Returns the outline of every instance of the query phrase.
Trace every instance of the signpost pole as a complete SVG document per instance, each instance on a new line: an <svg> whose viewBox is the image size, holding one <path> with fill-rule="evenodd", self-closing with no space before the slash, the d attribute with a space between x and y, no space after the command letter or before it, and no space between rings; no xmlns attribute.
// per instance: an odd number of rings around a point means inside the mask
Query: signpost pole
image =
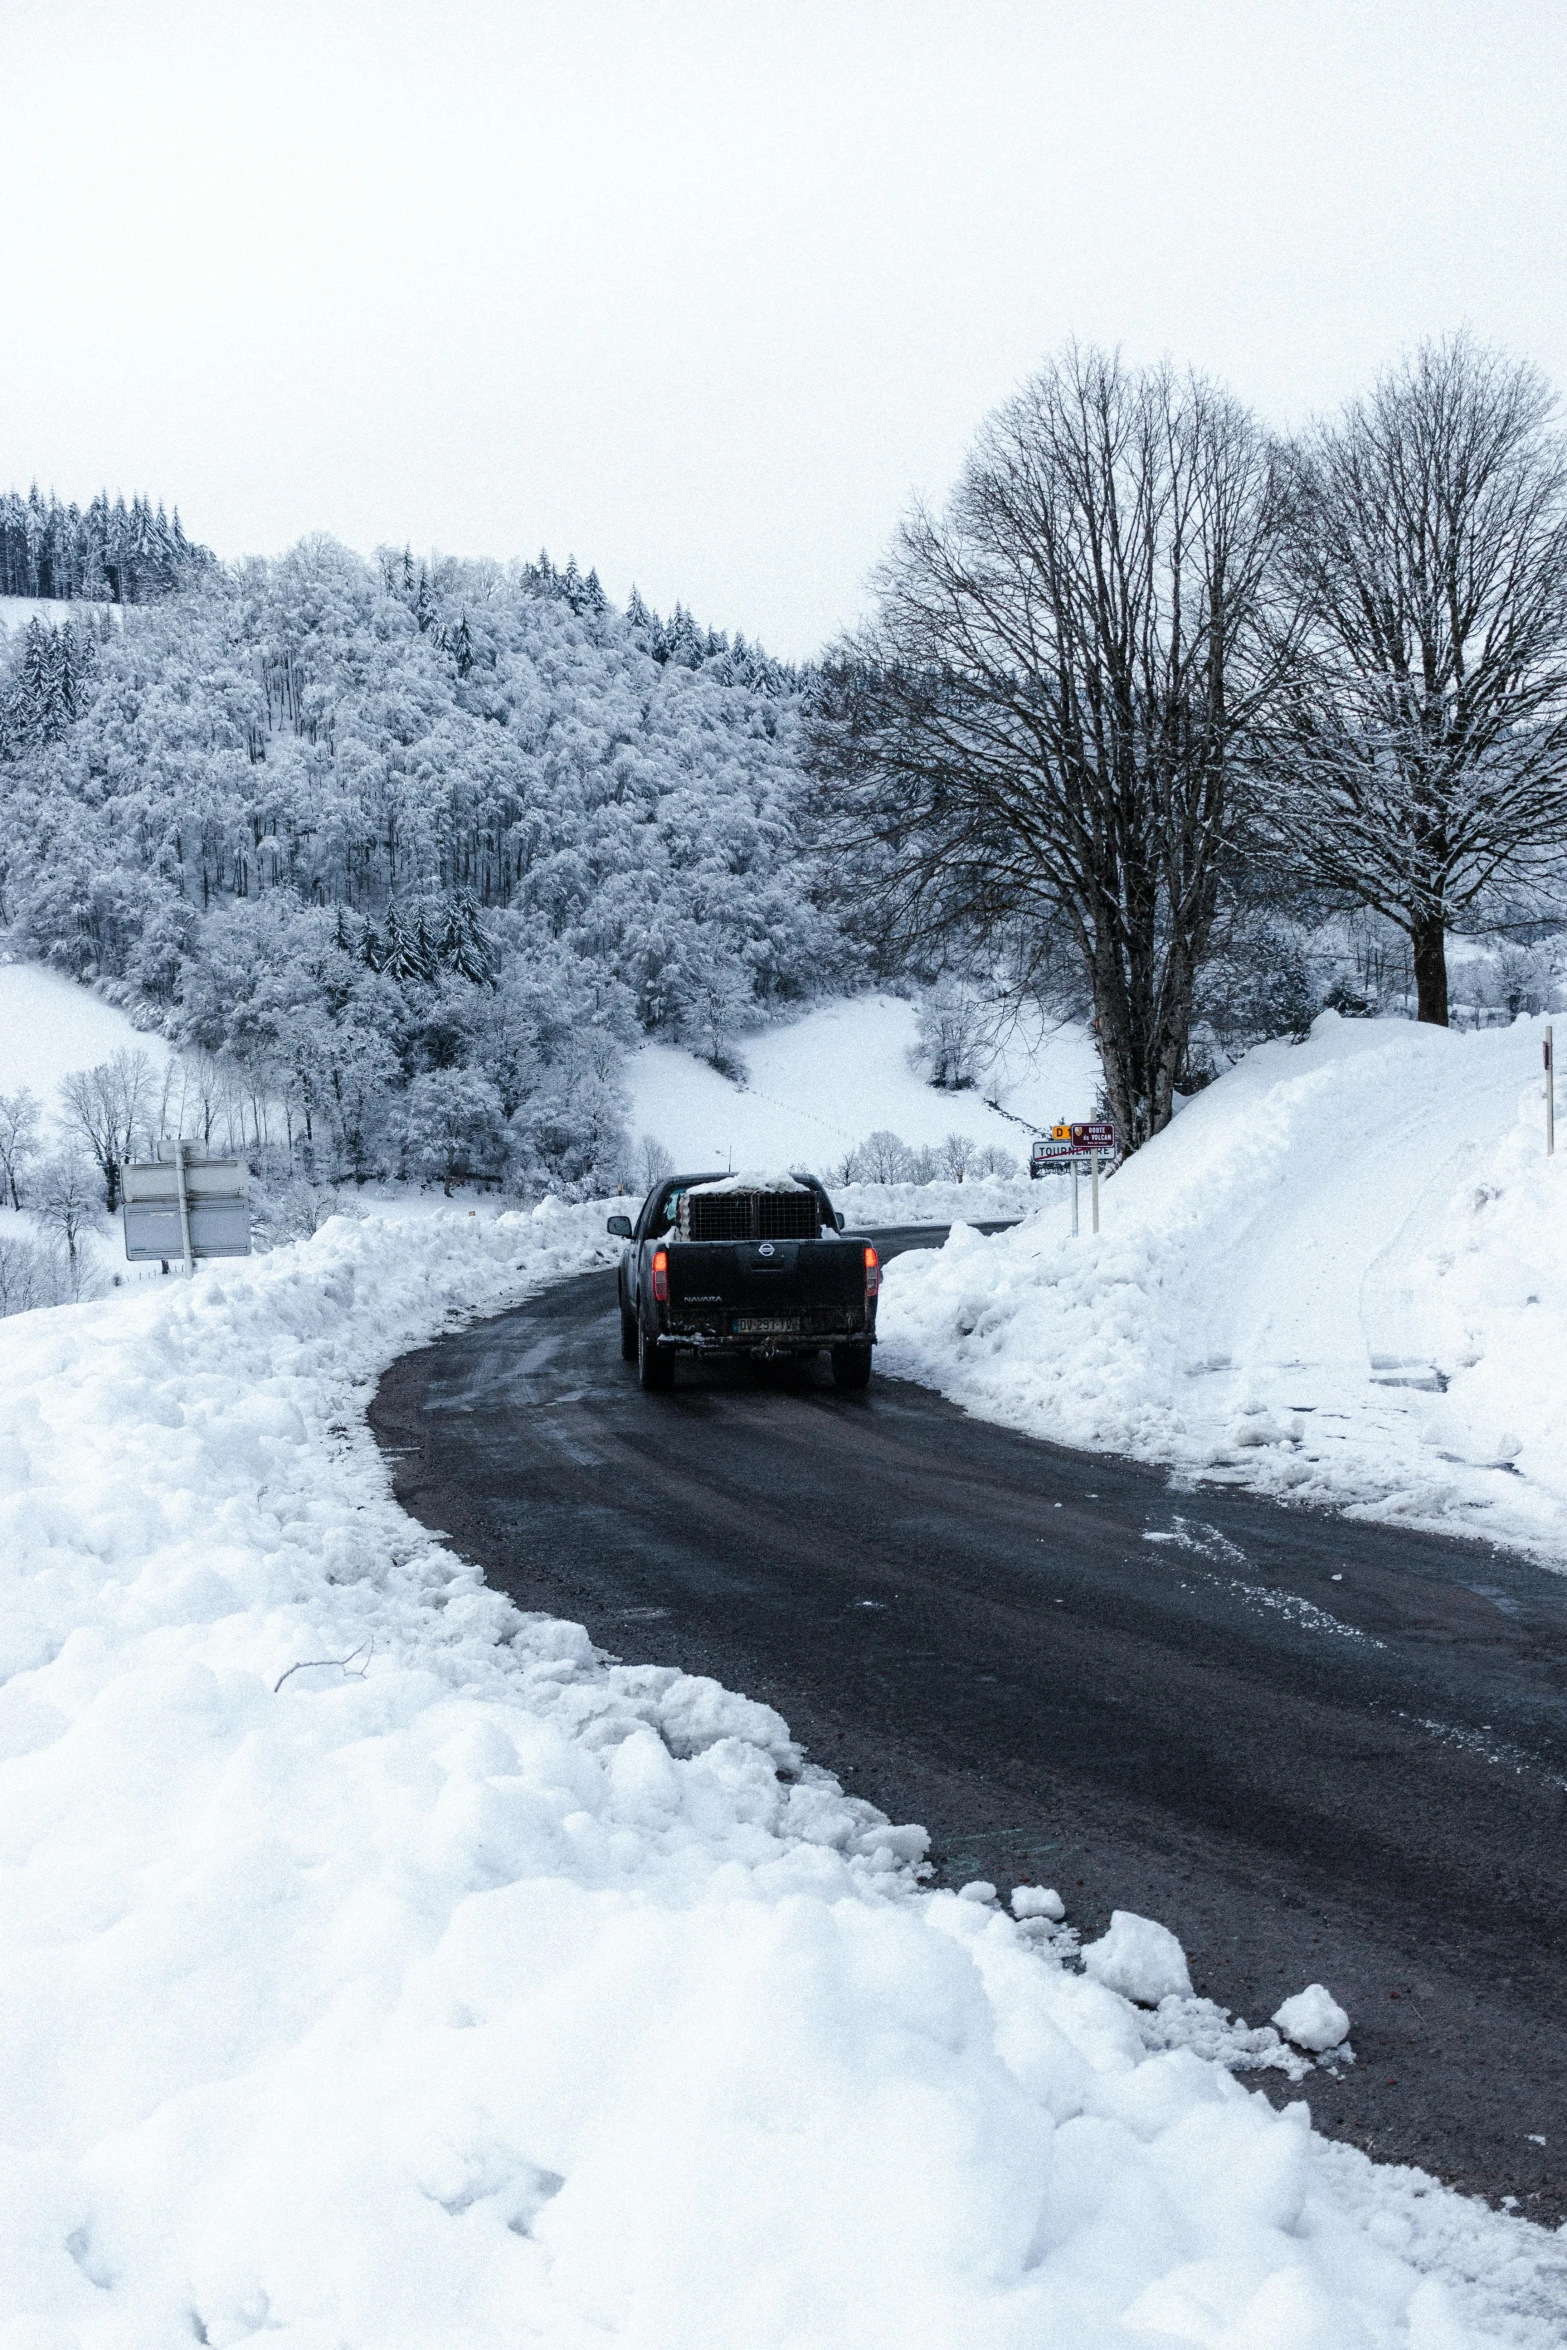
<svg viewBox="0 0 1567 2350"><path fill-rule="evenodd" d="M1071 1162L1072 1192L1072 1237L1079 1237L1079 1163L1075 1156Z"/></svg>
<svg viewBox="0 0 1567 2350"><path fill-rule="evenodd" d="M1546 1109L1547 1155L1554 1155L1554 1059L1553 1024L1548 1024L1546 1029L1544 1051L1546 1086Z"/></svg>
<svg viewBox="0 0 1567 2350"><path fill-rule="evenodd" d="M1092 1211L1091 1219L1093 1232L1096 1236L1099 1232L1099 1153L1096 1147L1090 1154Z"/></svg>
<svg viewBox="0 0 1567 2350"><path fill-rule="evenodd" d="M182 1138L175 1143L175 1158L181 1237L187 1276L193 1278L194 1266L186 1170L186 1142Z"/></svg>

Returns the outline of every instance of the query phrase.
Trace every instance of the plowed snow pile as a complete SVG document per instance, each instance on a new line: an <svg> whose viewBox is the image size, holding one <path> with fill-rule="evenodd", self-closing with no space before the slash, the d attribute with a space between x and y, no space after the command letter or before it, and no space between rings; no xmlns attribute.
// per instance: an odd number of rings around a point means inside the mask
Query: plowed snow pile
<svg viewBox="0 0 1567 2350"><path fill-rule="evenodd" d="M1346 1022L1328 1013L1304 1045L1264 1045L1202 1094L1103 1189L1101 1235L1071 1239L1063 1191L1016 1231L991 1238L956 1229L940 1254L902 1257L888 1268L880 1313L881 1365L932 1383L976 1412L1069 1444L1109 1449L1285 1496L1528 1547L1557 1563L1567 1558L1567 1153L1546 1159L1540 1020L1465 1036L1403 1022Z"/></svg>
<svg viewBox="0 0 1567 2350"><path fill-rule="evenodd" d="M333 1226L296 1250L0 1326L0 1671L0 2343L38 2350L260 2341L307 2350L505 2345L988 2350L1185 2343L1365 2349L1560 2342L1566 2306L1558 2241L1312 2137L1303 2102L1282 2114L1185 2046L1179 1993L1152 2018L1074 1968L1048 1902L1017 1924L987 1900L921 1893L908 1862L921 1846L800 1762L778 1717L707 1682L597 1656L578 1627L520 1615L396 1508L361 1416L373 1373L456 1311L496 1306L603 1250L602 1208Z"/></svg>

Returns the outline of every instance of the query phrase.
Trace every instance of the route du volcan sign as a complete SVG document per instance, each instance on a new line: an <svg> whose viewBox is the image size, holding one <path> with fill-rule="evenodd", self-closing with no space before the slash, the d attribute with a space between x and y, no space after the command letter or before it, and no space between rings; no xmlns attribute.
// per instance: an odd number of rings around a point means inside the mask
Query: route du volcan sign
<svg viewBox="0 0 1567 2350"><path fill-rule="evenodd" d="M1112 1123L1102 1121L1057 1124L1035 1142L1031 1151L1031 1162L1051 1166L1068 1163L1075 1159L1089 1160L1095 1156L1113 1154L1116 1147L1116 1130Z"/></svg>

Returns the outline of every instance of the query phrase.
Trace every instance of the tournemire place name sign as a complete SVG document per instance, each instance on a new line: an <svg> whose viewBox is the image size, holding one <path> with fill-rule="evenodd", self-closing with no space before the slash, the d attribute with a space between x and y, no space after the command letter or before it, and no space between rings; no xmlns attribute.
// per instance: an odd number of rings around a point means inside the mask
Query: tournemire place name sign
<svg viewBox="0 0 1567 2350"><path fill-rule="evenodd" d="M1034 1144L1031 1155L1035 1161L1061 1162L1114 1152L1116 1145L1116 1134L1114 1124L1103 1121L1058 1124Z"/></svg>
<svg viewBox="0 0 1567 2350"><path fill-rule="evenodd" d="M1086 1160L1091 1174L1092 1231L1099 1232L1100 1160L1116 1152L1116 1129L1111 1121L1097 1121L1061 1122L1033 1142L1028 1169L1032 1179L1051 1171L1069 1171L1071 1178L1073 1236L1079 1232L1078 1209L1079 1169Z"/></svg>

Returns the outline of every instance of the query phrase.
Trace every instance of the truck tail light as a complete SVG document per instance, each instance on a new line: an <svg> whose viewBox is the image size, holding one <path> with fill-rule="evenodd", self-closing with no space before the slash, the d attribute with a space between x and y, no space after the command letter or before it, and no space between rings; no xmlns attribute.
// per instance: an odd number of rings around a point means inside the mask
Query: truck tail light
<svg viewBox="0 0 1567 2350"><path fill-rule="evenodd" d="M868 1299L874 1297L878 1294L881 1283L881 1271L878 1255L874 1246L867 1244L864 1249L865 1283L865 1294Z"/></svg>
<svg viewBox="0 0 1567 2350"><path fill-rule="evenodd" d="M655 1251L652 1262L652 1293L654 1301L661 1304L668 1302L669 1292L668 1269L668 1251L662 1248ZM875 1252L867 1251L870 1257Z"/></svg>

